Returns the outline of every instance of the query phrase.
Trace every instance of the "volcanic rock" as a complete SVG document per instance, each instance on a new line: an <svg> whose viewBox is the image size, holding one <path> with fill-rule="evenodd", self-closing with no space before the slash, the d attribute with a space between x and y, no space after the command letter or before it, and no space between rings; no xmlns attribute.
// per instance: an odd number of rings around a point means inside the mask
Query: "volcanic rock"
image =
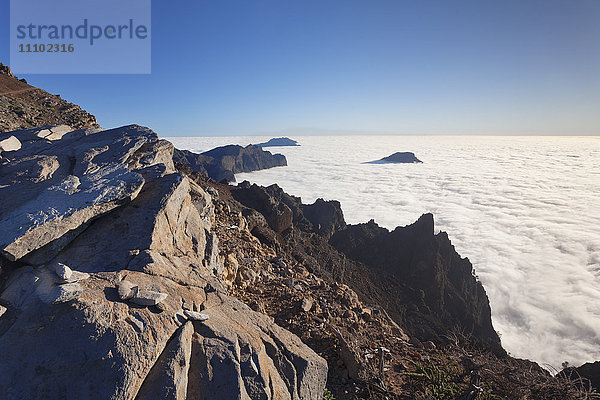
<svg viewBox="0 0 600 400"><path fill-rule="evenodd" d="M58 95L54 95L28 84L26 80L16 78L11 72L9 67L0 63L0 132L4 132L27 128L34 126L65 124L76 129L98 127L95 117L76 105L66 101Z"/></svg>
<svg viewBox="0 0 600 400"><path fill-rule="evenodd" d="M473 267L469 260L458 255L445 232L434 234L434 223L432 214L424 214L418 221L405 227L399 227L392 231L380 227L372 220L365 224L351 225L344 230L335 233L328 242L347 256L370 267L373 274L382 277L389 274L388 282L410 282L410 290L400 289L394 295L395 301L414 305L419 312L411 313L415 318L404 319L403 324L422 339L440 341L446 326L459 326L468 327L470 333L485 346L499 354L505 354L497 334L492 325L489 301L482 285L473 275ZM426 317L430 312L434 315Z"/></svg>

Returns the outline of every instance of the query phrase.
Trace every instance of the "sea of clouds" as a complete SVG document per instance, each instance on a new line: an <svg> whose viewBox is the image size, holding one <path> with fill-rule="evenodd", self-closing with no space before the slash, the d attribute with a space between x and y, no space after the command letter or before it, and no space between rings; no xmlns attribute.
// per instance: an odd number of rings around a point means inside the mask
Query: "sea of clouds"
<svg viewBox="0 0 600 400"><path fill-rule="evenodd" d="M501 335L503 345L513 356L530 359L558 368L564 360L576 365L600 359L600 137L492 137L446 136L351 136L317 137L296 137L301 147L273 147L266 150L286 154L289 166L235 175L239 182L246 180L263 185L275 183L308 204L320 197L340 200L347 223L365 222L372 218L383 227L391 228L412 223L424 212L433 212L437 230L447 231L458 252L471 261L490 298L494 327ZM265 141L269 137L168 138L179 148L200 152L220 145L236 143L243 145ZM397 151L413 151L424 164L364 164Z"/></svg>

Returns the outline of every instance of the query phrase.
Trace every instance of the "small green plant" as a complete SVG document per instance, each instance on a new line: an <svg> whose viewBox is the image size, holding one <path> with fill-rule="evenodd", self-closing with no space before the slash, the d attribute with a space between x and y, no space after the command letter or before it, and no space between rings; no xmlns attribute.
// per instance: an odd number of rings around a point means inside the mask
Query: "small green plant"
<svg viewBox="0 0 600 400"><path fill-rule="evenodd" d="M409 376L421 381L425 390L424 399L449 400L454 400L461 392L460 387L456 380L459 370L457 366L450 364L445 364L440 367L432 363L416 365L416 371L404 373Z"/></svg>
<svg viewBox="0 0 600 400"><path fill-rule="evenodd" d="M335 398L332 393L332 392L325 388L323 395L323 400L335 400Z"/></svg>

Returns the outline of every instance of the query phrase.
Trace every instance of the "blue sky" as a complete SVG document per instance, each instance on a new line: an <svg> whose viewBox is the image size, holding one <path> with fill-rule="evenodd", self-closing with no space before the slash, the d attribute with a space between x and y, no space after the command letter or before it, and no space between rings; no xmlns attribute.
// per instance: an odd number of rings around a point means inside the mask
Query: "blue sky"
<svg viewBox="0 0 600 400"><path fill-rule="evenodd" d="M157 1L152 1L152 73L148 75L22 75L32 84L70 100L95 114L104 128L136 123L150 127L163 136L346 133L407 134L511 134L581 135L600 134L600 0L463 1L357 1L353 0L253 1ZM0 62L9 62L9 0L0 0Z"/></svg>

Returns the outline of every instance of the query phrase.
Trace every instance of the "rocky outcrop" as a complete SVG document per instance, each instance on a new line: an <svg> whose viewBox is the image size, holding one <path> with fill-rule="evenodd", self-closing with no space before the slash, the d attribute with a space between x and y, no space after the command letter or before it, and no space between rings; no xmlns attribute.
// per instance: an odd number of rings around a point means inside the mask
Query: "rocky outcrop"
<svg viewBox="0 0 600 400"><path fill-rule="evenodd" d="M144 183L142 175L129 169L129 157L149 141L156 140L156 135L151 131L136 127L129 127L125 129L114 129L98 134L87 135L83 132L64 139L58 146L34 135L38 140L25 142L23 150L11 153L9 160L0 172L0 194L4 200L0 206L0 249L6 258L14 261L48 244L137 196ZM12 133L28 141L30 130Z"/></svg>
<svg viewBox="0 0 600 400"><path fill-rule="evenodd" d="M289 146L300 146L297 141L291 139L286 137L282 137L278 138L273 138L269 140L266 142L256 144L256 146L265 147Z"/></svg>
<svg viewBox="0 0 600 400"><path fill-rule="evenodd" d="M47 125L65 124L78 129L90 127L98 127L95 117L76 105L66 101L59 96L51 94L43 90L27 84L25 80L19 80L12 73L9 67L0 63L0 132L4 132L38 126Z"/></svg>
<svg viewBox="0 0 600 400"><path fill-rule="evenodd" d="M263 187L244 181L231 191L232 196L243 205L257 211L263 215L269 227L279 234L293 225L301 227L305 231L311 231L327 237L331 236L335 231L346 227L340 203L334 200L328 201L319 198L312 204L303 204L300 198L289 195L276 185L272 185L268 187ZM260 224L252 223L251 229ZM247 213L248 216L252 222L252 216Z"/></svg>
<svg viewBox="0 0 600 400"><path fill-rule="evenodd" d="M301 207L303 215L308 219L313 226L313 230L322 236L329 238L336 232L345 228L346 226L340 203L335 200L326 201L320 198L312 204L302 204Z"/></svg>
<svg viewBox="0 0 600 400"><path fill-rule="evenodd" d="M262 150L259 146L251 145L244 147L236 145L229 145L216 148L200 154L193 153L185 150L175 150L174 159L176 163L187 166L192 170L203 174L217 181L225 180L229 182L235 182L235 178L234 174L244 172L250 172L280 166L287 166L287 161L284 155L278 154L271 154L270 152Z"/></svg>
<svg viewBox="0 0 600 400"><path fill-rule="evenodd" d="M424 214L418 221L405 227L399 227L391 231L380 227L372 220L368 223L349 226L344 230L335 233L330 240L331 245L349 257L362 263L377 271L388 273L398 281L407 283L413 293L418 293L418 298L411 300L403 298L403 302L413 308L406 312L435 316L430 325L407 322L413 332L417 332L420 337L429 338L437 331L439 336L444 327L460 326L471 334L488 348L503 354L499 338L492 326L489 301L482 285L475 277L473 267L468 259L461 257L455 250L445 232L434 234L434 223L432 214Z"/></svg>
<svg viewBox="0 0 600 400"><path fill-rule="evenodd" d="M327 374L327 363L293 335L230 296L214 272L222 270L216 249L218 241L212 230L214 207L210 196L202 187L173 168L172 146L145 127L129 126L100 132L86 130L72 131L53 141L27 131L10 133L23 139L21 150L9 152L0 169L2 203L0 207L0 230L3 258L0 302L7 310L0 318L0 390L4 399L58 398L119 399L150 398L197 399L321 399ZM48 301L55 291L60 290L59 298Z"/></svg>
<svg viewBox="0 0 600 400"><path fill-rule="evenodd" d="M8 66L1 63L0 64L0 75L5 75L9 77L14 77L14 76L12 72Z"/></svg>
<svg viewBox="0 0 600 400"><path fill-rule="evenodd" d="M390 163L422 163L422 161L417 158L413 152L396 152L389 156L383 158L379 160L368 162L373 164Z"/></svg>

